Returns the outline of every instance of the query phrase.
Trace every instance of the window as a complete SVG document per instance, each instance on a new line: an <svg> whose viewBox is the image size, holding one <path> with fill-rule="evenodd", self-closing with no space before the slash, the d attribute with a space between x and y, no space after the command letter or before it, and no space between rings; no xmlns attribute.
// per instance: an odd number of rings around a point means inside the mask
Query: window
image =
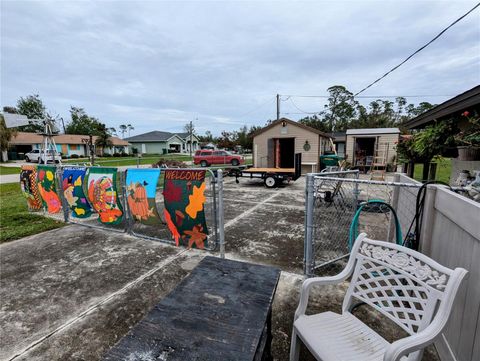
<svg viewBox="0 0 480 361"><path fill-rule="evenodd" d="M202 152L201 155L204 156L209 156L213 154L210 152Z"/></svg>

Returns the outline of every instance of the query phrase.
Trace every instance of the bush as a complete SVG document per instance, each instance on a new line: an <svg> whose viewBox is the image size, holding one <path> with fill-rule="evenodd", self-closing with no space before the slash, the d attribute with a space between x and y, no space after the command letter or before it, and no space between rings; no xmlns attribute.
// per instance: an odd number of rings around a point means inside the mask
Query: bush
<svg viewBox="0 0 480 361"><path fill-rule="evenodd" d="M106 153L102 156L105 158L113 157L112 156L112 155L108 153Z"/></svg>
<svg viewBox="0 0 480 361"><path fill-rule="evenodd" d="M153 164L152 165L153 168L188 168L188 165L181 161L174 160L168 159L160 158L159 161Z"/></svg>
<svg viewBox="0 0 480 361"><path fill-rule="evenodd" d="M113 157L121 157L121 153L115 152L113 155Z"/></svg>
<svg viewBox="0 0 480 361"><path fill-rule="evenodd" d="M121 157L127 157L130 155L128 153L124 152L122 152L121 155Z"/></svg>
<svg viewBox="0 0 480 361"><path fill-rule="evenodd" d="M71 154L70 157L72 159L78 159L80 156L77 154Z"/></svg>

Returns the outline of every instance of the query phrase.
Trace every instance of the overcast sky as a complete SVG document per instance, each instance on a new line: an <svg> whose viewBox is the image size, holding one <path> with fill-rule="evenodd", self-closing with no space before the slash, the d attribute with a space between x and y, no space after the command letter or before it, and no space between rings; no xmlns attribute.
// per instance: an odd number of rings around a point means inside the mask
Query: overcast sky
<svg viewBox="0 0 480 361"><path fill-rule="evenodd" d="M181 131L186 123L193 119L198 133L237 129L243 125L263 125L267 119L275 119L275 94L324 95L329 86L342 84L355 93L394 66L475 5L476 1L297 1L215 2L199 1L185 2L99 1L95 2L1 1L1 105L15 105L19 97L38 92L49 110L68 120L70 105L84 107L88 114L98 117L109 126L131 123L135 128L131 135L154 130ZM409 98L410 102L428 101L440 103L480 83L480 8L403 66L362 95L428 95L420 98ZM302 117L297 108L308 112L321 110L326 99L285 97L281 104L282 115L296 120Z"/></svg>

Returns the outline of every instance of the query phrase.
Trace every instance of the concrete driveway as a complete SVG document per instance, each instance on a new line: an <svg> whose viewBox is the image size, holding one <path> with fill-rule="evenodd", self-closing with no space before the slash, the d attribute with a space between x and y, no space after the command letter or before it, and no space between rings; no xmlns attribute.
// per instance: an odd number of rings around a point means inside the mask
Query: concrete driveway
<svg viewBox="0 0 480 361"><path fill-rule="evenodd" d="M76 225L69 226L0 245L1 276L0 281L0 360L98 360L189 273L208 252L174 247L164 244L106 230L94 229ZM226 178L225 190L226 250L228 258L277 266L283 270L273 304L272 329L273 334L272 351L275 360L287 360L294 312L297 305L302 276L303 238L303 180L269 191L261 183L241 179L237 185L232 178ZM313 294L311 312L330 310L339 312L346 284L316 290ZM369 311L361 310L359 315L378 328L388 340L396 335L385 320L375 318ZM306 352L302 360L314 360Z"/></svg>

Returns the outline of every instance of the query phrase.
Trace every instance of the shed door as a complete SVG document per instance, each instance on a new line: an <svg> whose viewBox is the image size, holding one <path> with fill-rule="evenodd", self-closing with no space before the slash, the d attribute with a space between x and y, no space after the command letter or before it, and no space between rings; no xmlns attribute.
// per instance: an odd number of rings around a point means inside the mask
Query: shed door
<svg viewBox="0 0 480 361"><path fill-rule="evenodd" d="M269 138L271 139L268 139L267 148L267 167L272 168L275 166L275 141L273 138ZM264 162L262 160L262 166Z"/></svg>

